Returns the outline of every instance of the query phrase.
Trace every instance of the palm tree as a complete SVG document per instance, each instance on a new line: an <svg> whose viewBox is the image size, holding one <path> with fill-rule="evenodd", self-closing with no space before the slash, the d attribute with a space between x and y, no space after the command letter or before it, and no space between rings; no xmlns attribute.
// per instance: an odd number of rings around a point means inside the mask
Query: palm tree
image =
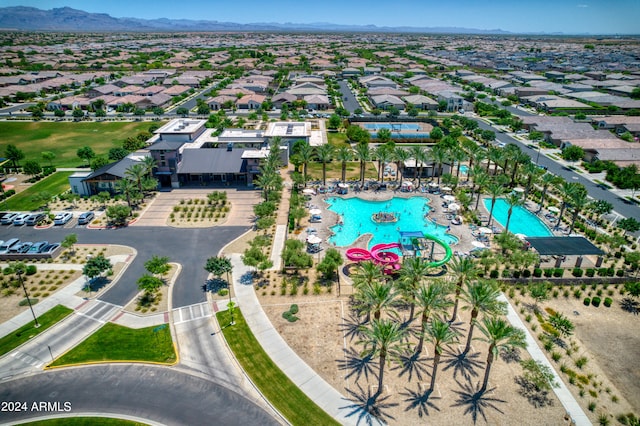
<svg viewBox="0 0 640 426"><path fill-rule="evenodd" d="M523 199L526 201L528 197L530 191L533 185L538 181L543 170L534 163L529 162L525 164L523 172L527 178L525 186L525 190Z"/></svg>
<svg viewBox="0 0 640 426"><path fill-rule="evenodd" d="M488 192L491 196L491 206L489 214L489 218L487 224L490 225L493 217L493 212L495 205L496 199L502 195L503 195L505 191L504 186L500 183L495 181L487 185Z"/></svg>
<svg viewBox="0 0 640 426"><path fill-rule="evenodd" d="M416 353L421 353L423 346L426 326L431 314L435 312L442 312L449 308L453 303L448 296L451 289L447 282L440 280L436 280L430 284L421 286L416 293L416 303L419 309L421 330L418 344L416 348Z"/></svg>
<svg viewBox="0 0 640 426"><path fill-rule="evenodd" d="M487 156L488 160L487 167L487 172L489 172L489 169L492 161L494 164L494 168L493 173L494 177L497 173L497 168L499 164L499 162L503 160L504 158L503 150L496 148L491 147L488 151Z"/></svg>
<svg viewBox="0 0 640 426"><path fill-rule="evenodd" d="M412 321L414 316L416 292L431 268L429 264L419 257L412 258L408 258L404 260L400 272L400 277L399 284L400 290L410 305L410 314L408 322Z"/></svg>
<svg viewBox="0 0 640 426"><path fill-rule="evenodd" d="M459 302L459 297L463 287L463 285L476 278L479 272L474 260L468 257L455 256L449 264L451 268L451 272L454 274L456 281L454 308L450 322L454 322L457 317L457 313Z"/></svg>
<svg viewBox="0 0 640 426"><path fill-rule="evenodd" d="M393 152L393 158L396 163L397 172L400 177L400 186L402 186L403 178L403 173L401 172L404 168L404 162L409 159L411 155L409 151L399 146L396 146Z"/></svg>
<svg viewBox="0 0 640 426"><path fill-rule="evenodd" d="M442 172L442 166L449 158L448 154L443 146L436 145L431 151L430 155L433 160L437 165L437 180L438 186L440 183L440 179Z"/></svg>
<svg viewBox="0 0 640 426"><path fill-rule="evenodd" d="M274 172L270 172L266 170L261 170L261 174L253 180L254 185L258 188L262 189L265 201L269 201L269 195L270 191L275 189L280 179L279 175Z"/></svg>
<svg viewBox="0 0 640 426"><path fill-rule="evenodd" d="M324 144L316 148L316 156L318 160L322 163L323 186L326 186L326 164L332 161L335 151L333 146L328 144Z"/></svg>
<svg viewBox="0 0 640 426"><path fill-rule="evenodd" d="M304 185L306 188L307 180L308 168L308 164L313 158L315 153L313 148L309 143L305 141L304 143L300 144L298 150L297 154L300 160L303 165L303 175Z"/></svg>
<svg viewBox="0 0 640 426"><path fill-rule="evenodd" d="M341 178L343 184L346 179L346 163L351 160L353 156L353 152L351 148L347 145L343 145L337 150L336 157L337 161L341 161Z"/></svg>
<svg viewBox="0 0 640 426"><path fill-rule="evenodd" d="M383 276L381 269L378 265L371 261L366 261L358 264L357 271L354 273L353 278L354 287L368 286L370 287L374 282L382 280Z"/></svg>
<svg viewBox="0 0 640 426"><path fill-rule="evenodd" d="M511 186L515 185L516 176L518 172L519 165L531 163L530 157L525 153L521 152L519 148L514 154L512 158L514 162L512 170L511 179Z"/></svg>
<svg viewBox="0 0 640 426"><path fill-rule="evenodd" d="M505 227L505 232L508 232L509 228L510 220L515 206L520 206L524 204L524 202L521 197L519 193L513 192L508 195L505 198L506 203L508 204L509 208L507 212L507 219Z"/></svg>
<svg viewBox="0 0 640 426"><path fill-rule="evenodd" d="M434 318L426 328L426 339L434 344L434 351L433 366L430 385L430 391L434 390L438 365L440 360L443 348L448 345L458 342L458 333L449 323L438 318Z"/></svg>
<svg viewBox="0 0 640 426"><path fill-rule="evenodd" d="M157 166L157 162L156 161L153 157L149 156L145 156L142 161L142 163L148 176L148 177L152 178L153 176L153 169Z"/></svg>
<svg viewBox="0 0 640 426"><path fill-rule="evenodd" d="M365 339L357 343L365 345L364 354L370 356L379 356L378 388L374 398L379 396L382 391L383 386L384 368L387 361L387 357L398 358L407 346L404 342L407 331L407 329L402 327L400 323L389 319L378 320L374 319L368 327L360 328Z"/></svg>
<svg viewBox="0 0 640 426"><path fill-rule="evenodd" d="M396 292L393 291L393 287L392 285L382 281L376 281L369 285L358 287L354 296L357 301L360 302L360 306L365 310L367 316L365 322L368 322L372 313L375 320L379 320L383 310L388 310L397 305Z"/></svg>
<svg viewBox="0 0 640 426"><path fill-rule="evenodd" d="M478 327L484 337L475 338L478 340L483 341L489 344L485 373L482 386L478 393L483 394L487 388L490 371L493 362L495 358L501 351L516 348L526 348L525 332L522 330L509 325L505 319L497 317L486 317Z"/></svg>
<svg viewBox="0 0 640 426"><path fill-rule="evenodd" d="M375 151L375 156L378 162L378 180L384 181L384 176L383 169L384 164L388 162L391 157L391 152L388 146L384 145L380 145Z"/></svg>
<svg viewBox="0 0 640 426"><path fill-rule="evenodd" d="M563 182L559 189L562 202L561 203L561 209L559 213L558 220L554 229L558 229L560 226L564 212L567 206L570 206L573 196L579 185L584 188L581 184L572 182Z"/></svg>
<svg viewBox="0 0 640 426"><path fill-rule="evenodd" d="M475 210L478 211L479 200L481 199L481 195L483 191L491 181L489 176L480 166L474 167L473 181L475 189L475 193L477 197L475 206ZM472 187L472 194L474 191Z"/></svg>
<svg viewBox="0 0 640 426"><path fill-rule="evenodd" d="M410 156L414 159L415 163L415 172L418 178L418 182L417 187L419 188L421 185L421 181L423 165L427 160L427 154L424 148L420 146L412 146L410 149Z"/></svg>
<svg viewBox="0 0 640 426"><path fill-rule="evenodd" d="M133 207L131 201L135 194L137 189L135 184L132 180L124 178L116 182L116 189L125 196L129 208Z"/></svg>
<svg viewBox="0 0 640 426"><path fill-rule="evenodd" d="M539 211L541 211L543 207L547 192L548 188L552 185L556 183L558 179L558 177L550 173L546 173L541 177L542 189L541 199L540 203L538 212Z"/></svg>
<svg viewBox="0 0 640 426"><path fill-rule="evenodd" d="M469 158L469 157L465 151L458 147L457 147L452 150L451 155L451 159L457 163L456 172L456 177L458 177L459 179L460 169L461 163Z"/></svg>
<svg viewBox="0 0 640 426"><path fill-rule="evenodd" d="M144 193L143 192L142 182L147 173L146 167L142 164L134 164L125 171L125 176L134 181L138 188L140 194Z"/></svg>
<svg viewBox="0 0 640 426"><path fill-rule="evenodd" d="M495 281L480 280L472 284L468 282L466 288L462 294L462 298L467 304L462 309L471 309L471 316L466 346L463 353L466 354L470 349L474 328L479 314L481 314L493 316L506 313L506 303L498 300L500 293L500 289Z"/></svg>
<svg viewBox="0 0 640 426"><path fill-rule="evenodd" d="M590 204L590 203L586 189L582 186L583 187L577 187L576 191L573 193L571 202L573 209L572 220L569 232L570 235L572 233L578 216L582 210Z"/></svg>
<svg viewBox="0 0 640 426"><path fill-rule="evenodd" d="M365 168L366 162L371 161L372 154L368 144L366 143L360 143L356 145L354 152L355 157L360 163L360 177L361 185L364 185L365 172Z"/></svg>

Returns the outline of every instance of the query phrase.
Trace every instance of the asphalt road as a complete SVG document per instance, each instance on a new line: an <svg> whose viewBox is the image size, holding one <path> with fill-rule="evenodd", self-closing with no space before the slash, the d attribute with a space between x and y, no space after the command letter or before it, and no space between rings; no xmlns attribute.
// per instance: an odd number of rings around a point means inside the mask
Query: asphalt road
<svg viewBox="0 0 640 426"><path fill-rule="evenodd" d="M63 407L65 402L70 403L70 411L65 413L62 409L58 414L100 413L107 415L128 415L167 425L195 425L210 424L233 425L278 425L271 415L246 398L220 385L183 372L175 368L157 367L142 365L117 365L111 364L49 371L18 380L3 382L0 388L0 401L26 402L27 411L5 411L0 414L0 423L10 423L56 413L31 410L34 402L57 402Z"/></svg>
<svg viewBox="0 0 640 426"><path fill-rule="evenodd" d="M640 217L640 207L629 203L614 193L600 187L596 184L577 173L559 164L553 160L541 154L538 156L537 150L532 149L526 144L504 133L500 133L497 129L480 120L476 120L479 124L479 128L490 130L496 132L496 139L507 144L511 143L520 147L522 151L526 153L531 157L533 161L542 166L546 167L548 171L563 178L566 182L578 182L584 185L591 197L598 200L605 200L612 204L616 212L623 216L638 218Z"/></svg>
<svg viewBox="0 0 640 426"><path fill-rule="evenodd" d="M340 87L340 91L342 94L342 101L345 109L351 113L354 113L355 110L361 107L355 95L351 91L346 81L344 80L338 80L338 84Z"/></svg>
<svg viewBox="0 0 640 426"><path fill-rule="evenodd" d="M68 233L77 233L79 244L120 244L133 247L137 250L137 255L116 284L98 299L114 304L125 306L138 292L136 280L145 273L144 263L154 255L168 256L172 262L180 263L183 267L175 283L173 291L172 307L176 308L206 301L203 287L208 273L203 269L207 258L216 255L228 243L248 230L246 227L217 227L205 229L179 229L167 227L137 227L103 230L55 227L47 229L36 229L28 227L1 226L0 231L0 239L5 240L15 237L25 241L39 241L60 242Z"/></svg>

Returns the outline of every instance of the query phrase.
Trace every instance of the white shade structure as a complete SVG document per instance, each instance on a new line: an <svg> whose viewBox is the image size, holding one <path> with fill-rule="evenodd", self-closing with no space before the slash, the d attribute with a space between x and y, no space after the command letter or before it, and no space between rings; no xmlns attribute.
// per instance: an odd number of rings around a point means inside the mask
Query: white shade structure
<svg viewBox="0 0 640 426"><path fill-rule="evenodd" d="M452 188L447 186L445 186L441 188L441 190L447 192L452 191Z"/></svg>
<svg viewBox="0 0 640 426"><path fill-rule="evenodd" d="M348 188L349 186L348 184L344 183L339 183L338 186L340 188Z"/></svg>
<svg viewBox="0 0 640 426"><path fill-rule="evenodd" d="M484 227L479 227L477 231L483 234L492 234L493 232L490 228Z"/></svg>
<svg viewBox="0 0 640 426"><path fill-rule="evenodd" d="M318 237L315 235L309 235L306 240L308 244L318 244L322 242L322 239Z"/></svg>
<svg viewBox="0 0 640 426"><path fill-rule="evenodd" d="M313 209L309 210L309 212L311 215L318 215L322 214L322 210L318 209Z"/></svg>
<svg viewBox="0 0 640 426"><path fill-rule="evenodd" d="M432 187L438 187L438 183L436 182L431 182L427 184L429 185L427 186Z"/></svg>
<svg viewBox="0 0 640 426"><path fill-rule="evenodd" d="M413 187L413 183L410 181L405 181L402 183L402 187L406 187L408 188Z"/></svg>
<svg viewBox="0 0 640 426"><path fill-rule="evenodd" d="M308 195L314 195L316 194L315 190L314 190L310 188L303 189L303 194Z"/></svg>
<svg viewBox="0 0 640 426"><path fill-rule="evenodd" d="M452 211L455 211L460 210L461 206L460 205L455 203L452 203L448 205L448 209Z"/></svg>
<svg viewBox="0 0 640 426"><path fill-rule="evenodd" d="M557 213L561 210L560 209L554 206L550 206L549 208L548 206L548 210L553 213Z"/></svg>
<svg viewBox="0 0 640 426"><path fill-rule="evenodd" d="M524 193L524 188L518 187L514 188L513 187L513 191L519 193Z"/></svg>
<svg viewBox="0 0 640 426"><path fill-rule="evenodd" d="M471 243L472 245L473 246L477 248L486 248L485 244L481 243L483 242L476 241L472 241Z"/></svg>
<svg viewBox="0 0 640 426"><path fill-rule="evenodd" d="M445 195L442 197L445 201L450 202L455 201L455 197L452 195Z"/></svg>

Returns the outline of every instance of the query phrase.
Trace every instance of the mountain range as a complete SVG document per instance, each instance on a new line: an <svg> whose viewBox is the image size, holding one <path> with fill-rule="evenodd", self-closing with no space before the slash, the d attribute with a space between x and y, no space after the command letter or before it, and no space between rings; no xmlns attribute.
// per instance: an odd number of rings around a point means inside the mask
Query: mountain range
<svg viewBox="0 0 640 426"><path fill-rule="evenodd" d="M481 34L512 34L499 29L491 30L451 27L409 27L405 26L393 27L370 25L344 25L328 23L240 23L203 20L173 19L163 18L155 19L117 18L103 13L91 13L67 7L45 10L29 7L18 6L0 8L0 29L5 30L40 31L101 32L132 31L147 32L152 31L161 32L248 31L270 31L371 32L404 33Z"/></svg>

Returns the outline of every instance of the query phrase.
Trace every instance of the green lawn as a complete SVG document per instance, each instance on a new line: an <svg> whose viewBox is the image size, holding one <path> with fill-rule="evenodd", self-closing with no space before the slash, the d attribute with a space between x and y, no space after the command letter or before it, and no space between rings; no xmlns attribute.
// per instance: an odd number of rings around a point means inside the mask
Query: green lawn
<svg viewBox="0 0 640 426"><path fill-rule="evenodd" d="M337 161L335 161L326 164L326 170L327 180L336 179L341 179L341 163ZM307 171L309 180L322 180L322 163L316 162L309 162ZM346 180L359 180L360 166L359 162L347 162L346 175ZM376 179L377 175L377 170L375 166L372 162L367 162L365 168L365 179Z"/></svg>
<svg viewBox="0 0 640 426"><path fill-rule="evenodd" d="M33 196L41 192L46 192L51 196L55 196L69 189L68 177L74 172L57 172L34 184L25 190L0 203L3 209L13 211L31 211L42 207L42 202L32 200Z"/></svg>
<svg viewBox="0 0 640 426"><path fill-rule="evenodd" d="M327 137L328 143L337 147L342 146L340 145L348 144L347 139L346 133L332 132L328 131L327 133Z"/></svg>
<svg viewBox="0 0 640 426"><path fill-rule="evenodd" d="M63 418L59 418L35 421L26 423L19 423L23 426L146 426L145 423L136 422L128 420L112 418L98 417L65 417Z"/></svg>
<svg viewBox="0 0 640 426"><path fill-rule="evenodd" d="M167 364L173 364L177 359L168 325L138 329L133 329L112 323L106 323L105 325L73 349L54 361L50 366L60 366L78 364L89 362L132 361L151 362Z"/></svg>
<svg viewBox="0 0 640 426"><path fill-rule="evenodd" d="M25 160L34 160L40 162L43 166L49 164L41 158L41 152L48 151L55 153L56 157L52 162L55 167L75 167L82 166L83 161L77 157L77 150L84 146L90 146L98 156L107 153L110 148L122 146L122 142L129 136L136 136L139 132L148 130L152 123L146 122L83 122L79 123L67 122L1 122L0 127L0 156L4 156L4 152L7 144L14 144L25 153ZM153 122L154 125L161 126L164 122Z"/></svg>
<svg viewBox="0 0 640 426"><path fill-rule="evenodd" d="M240 311L236 310L234 317L236 325L223 328L224 336L235 355L245 371L263 394L287 419L292 425L338 425L338 423L311 400L294 384L287 377L275 364L264 351L247 325ZM220 324L229 324L230 318L228 311L217 312L217 317Z"/></svg>
<svg viewBox="0 0 640 426"><path fill-rule="evenodd" d="M41 327L35 328L33 321L21 327L15 331L1 338L0 339L0 356L5 354L46 330L73 312L74 311L62 305L58 305L38 317L38 321Z"/></svg>

